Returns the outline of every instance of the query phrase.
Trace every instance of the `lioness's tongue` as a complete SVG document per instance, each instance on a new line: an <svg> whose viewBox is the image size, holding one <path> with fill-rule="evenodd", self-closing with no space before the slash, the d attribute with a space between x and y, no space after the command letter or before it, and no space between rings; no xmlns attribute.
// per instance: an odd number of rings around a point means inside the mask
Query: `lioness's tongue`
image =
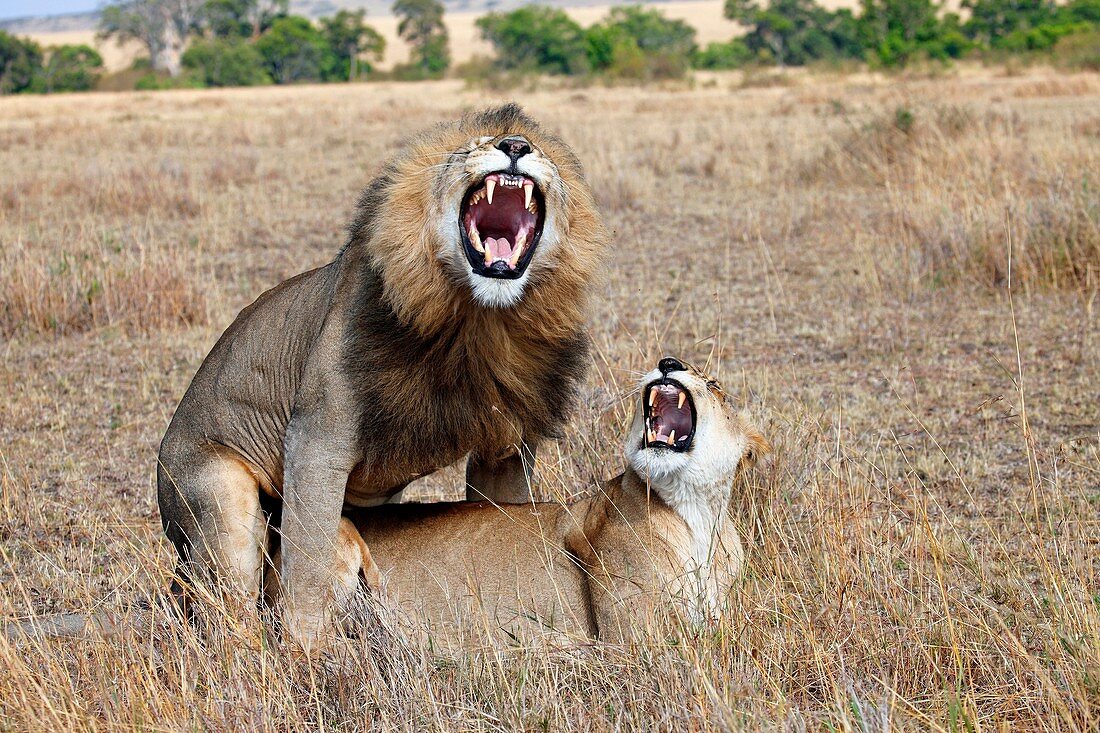
<svg viewBox="0 0 1100 733"><path fill-rule="evenodd" d="M484 240L484 245L493 259L502 258L506 260L510 258L513 250L510 242L505 237L495 238L489 237Z"/></svg>

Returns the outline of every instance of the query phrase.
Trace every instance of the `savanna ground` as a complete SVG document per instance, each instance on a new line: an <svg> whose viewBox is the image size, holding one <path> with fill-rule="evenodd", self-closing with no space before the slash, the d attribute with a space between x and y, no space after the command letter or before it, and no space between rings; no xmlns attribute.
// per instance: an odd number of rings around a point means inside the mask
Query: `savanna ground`
<svg viewBox="0 0 1100 733"><path fill-rule="evenodd" d="M584 493L620 468L619 437L633 403L621 401L638 373L666 353L710 364L759 420L777 450L736 486L734 509L751 557L720 624L661 635L633 649L594 645L454 653L374 634L310 665L285 652L248 614L215 617L216 634L171 626L106 641L0 643L0 729L403 729L1096 730L1100 721L1100 360L1095 300L1100 279L1100 77L1033 70L1020 77L969 69L939 78L799 77L765 87L722 76L688 89L536 89L513 95L577 148L615 238L614 253L591 318L596 360L570 432L540 455L539 491L559 497ZM153 470L158 441L187 382L223 327L264 288L333 257L358 191L409 131L490 101L454 81L415 85L370 85L4 99L0 118L0 617L120 606L163 589L173 560L158 523ZM420 487L420 496L454 495L460 490L454 470Z"/></svg>

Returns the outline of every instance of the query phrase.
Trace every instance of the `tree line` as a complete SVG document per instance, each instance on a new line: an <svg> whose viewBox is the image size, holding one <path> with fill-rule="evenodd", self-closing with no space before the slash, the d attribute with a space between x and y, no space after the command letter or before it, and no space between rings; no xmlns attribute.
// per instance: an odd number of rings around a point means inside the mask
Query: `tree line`
<svg viewBox="0 0 1100 733"><path fill-rule="evenodd" d="M1100 0L963 0L964 15L946 11L934 0L861 0L859 9L828 10L814 0L725 0L724 15L747 29L741 36L699 47L694 27L642 5L614 7L604 19L585 29L562 10L533 4L507 12L491 12L475 21L481 35L494 49L496 58L466 63L460 72L467 76L489 76L507 72L651 79L680 77L692 69L729 69L752 65L798 66L811 63L852 60L883 68L902 67L920 59L944 62L973 55L1058 54L1076 66L1100 69ZM315 22L288 12L288 0L128 0L106 6L101 13L100 37L142 43L150 73L136 82L141 89L163 86L228 86L358 80L370 75L385 52L385 39L365 22L365 11L343 10ZM93 88L104 64L99 54L89 46L64 46L44 50L32 41L0 32L0 92L45 92ZM387 73L391 79L441 78L452 65L441 0L396 0L391 8L399 19L398 34L411 47L410 60Z"/></svg>

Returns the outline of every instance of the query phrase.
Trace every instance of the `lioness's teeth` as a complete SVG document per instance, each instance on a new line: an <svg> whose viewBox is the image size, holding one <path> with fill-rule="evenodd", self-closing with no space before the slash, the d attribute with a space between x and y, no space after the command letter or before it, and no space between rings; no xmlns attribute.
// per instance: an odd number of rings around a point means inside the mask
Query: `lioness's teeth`
<svg viewBox="0 0 1100 733"><path fill-rule="evenodd" d="M484 248L480 239L479 233L475 226L471 225L469 232L469 237L475 249L480 253L484 253Z"/></svg>
<svg viewBox="0 0 1100 733"><path fill-rule="evenodd" d="M648 403L651 408L654 406L657 391L656 388L652 388L649 395L649 399Z"/></svg>
<svg viewBox="0 0 1100 733"><path fill-rule="evenodd" d="M529 210L532 200L533 188L534 184L529 181L524 183L525 196L525 200L524 207Z"/></svg>
<svg viewBox="0 0 1100 733"><path fill-rule="evenodd" d="M484 264L487 268L492 264L493 260L492 248L489 246L484 247Z"/></svg>
<svg viewBox="0 0 1100 733"><path fill-rule="evenodd" d="M493 194L496 186L496 181L491 179L486 181L486 197L489 205L492 205L493 198Z"/></svg>
<svg viewBox="0 0 1100 733"><path fill-rule="evenodd" d="M527 207L527 210L532 214L537 214L537 207L533 202L531 205Z"/></svg>
<svg viewBox="0 0 1100 733"><path fill-rule="evenodd" d="M686 393L682 392L679 394L678 405L678 409L682 409L686 398Z"/></svg>
<svg viewBox="0 0 1100 733"><path fill-rule="evenodd" d="M657 438L655 431L651 430L649 430L647 435L649 443L650 442L656 442Z"/></svg>
<svg viewBox="0 0 1100 733"><path fill-rule="evenodd" d="M675 430L672 430L668 437L666 441L668 445L673 445L675 440L675 434L676 436Z"/></svg>
<svg viewBox="0 0 1100 733"><path fill-rule="evenodd" d="M525 231L521 231L518 236L516 241L515 248L509 260L509 266L514 269L524 250L527 235Z"/></svg>

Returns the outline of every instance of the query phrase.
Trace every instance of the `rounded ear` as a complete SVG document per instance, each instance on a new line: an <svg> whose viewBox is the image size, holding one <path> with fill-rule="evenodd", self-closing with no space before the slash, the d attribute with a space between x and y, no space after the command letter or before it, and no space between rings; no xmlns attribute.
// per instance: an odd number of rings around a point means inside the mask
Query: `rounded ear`
<svg viewBox="0 0 1100 733"><path fill-rule="evenodd" d="M758 430L746 413L741 413L741 419L742 427L746 437L746 447L740 463L740 467L747 468L751 467L772 450L771 445Z"/></svg>

